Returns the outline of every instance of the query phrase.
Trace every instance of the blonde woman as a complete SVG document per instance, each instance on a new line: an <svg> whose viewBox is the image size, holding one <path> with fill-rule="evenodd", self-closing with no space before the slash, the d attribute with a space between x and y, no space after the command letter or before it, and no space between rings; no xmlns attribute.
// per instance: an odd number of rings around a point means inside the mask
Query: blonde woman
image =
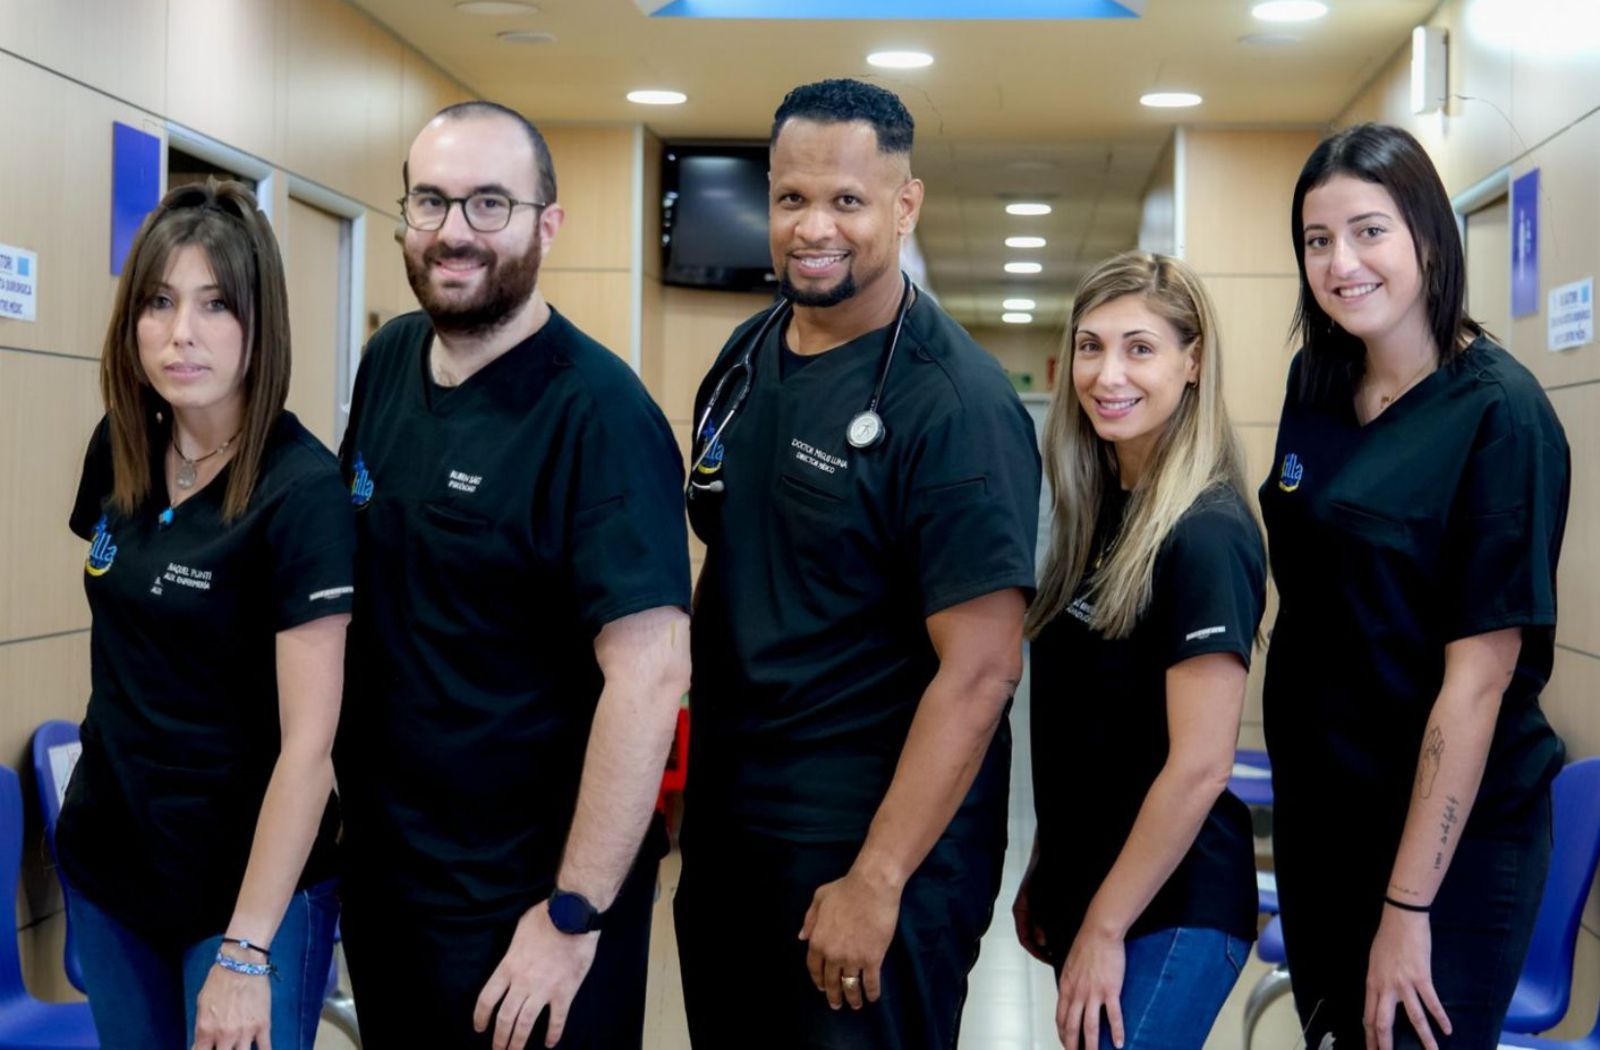
<svg viewBox="0 0 1600 1050"><path fill-rule="evenodd" d="M1056 1022L1064 1047L1200 1048L1247 955L1257 927L1251 831L1245 806L1227 790L1254 636L1264 607L1265 559L1261 536L1246 500L1241 460L1222 402L1221 367L1214 311L1195 274L1174 258L1129 252L1099 266L1078 289L1043 451L1055 501L1052 544L1026 628L1033 642L1032 749L1038 830L1032 862L1013 907L1019 937L1030 952L1054 965L1060 978Z"/></svg>

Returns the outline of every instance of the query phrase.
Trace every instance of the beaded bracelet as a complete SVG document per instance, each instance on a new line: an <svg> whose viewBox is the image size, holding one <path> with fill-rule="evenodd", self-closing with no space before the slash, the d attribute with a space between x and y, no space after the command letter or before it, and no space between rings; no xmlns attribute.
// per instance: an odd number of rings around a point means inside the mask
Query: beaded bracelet
<svg viewBox="0 0 1600 1050"><path fill-rule="evenodd" d="M215 960L215 964L230 971L250 976L266 976L277 978L278 974L277 968L272 963L257 964L241 961L226 955L219 948Z"/></svg>

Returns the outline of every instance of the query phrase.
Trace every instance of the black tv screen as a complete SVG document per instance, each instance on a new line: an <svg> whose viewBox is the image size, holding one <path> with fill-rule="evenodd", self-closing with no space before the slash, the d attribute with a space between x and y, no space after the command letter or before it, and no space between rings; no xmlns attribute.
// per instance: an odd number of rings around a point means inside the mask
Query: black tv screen
<svg viewBox="0 0 1600 1050"><path fill-rule="evenodd" d="M667 143L663 152L663 279L668 284L747 291L776 288L768 239L768 152L766 144L699 144Z"/></svg>

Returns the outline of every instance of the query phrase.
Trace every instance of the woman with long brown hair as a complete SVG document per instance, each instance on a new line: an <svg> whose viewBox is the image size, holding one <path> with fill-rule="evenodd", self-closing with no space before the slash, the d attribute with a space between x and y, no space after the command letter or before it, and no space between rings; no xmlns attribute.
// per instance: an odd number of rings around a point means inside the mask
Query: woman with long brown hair
<svg viewBox="0 0 1600 1050"><path fill-rule="evenodd" d="M333 456L286 410L290 351L284 274L272 231L248 190L238 183L210 181L170 192L144 223L125 264L103 350L101 384L106 412L89 445L70 526L90 544L84 580L92 617L92 691L82 731L83 751L67 790L56 841L85 981L103 1048L311 1047L338 913L331 882L336 811L332 798L331 745L339 714L344 637L352 595L353 513Z"/></svg>
<svg viewBox="0 0 1600 1050"><path fill-rule="evenodd" d="M1246 496L1241 460L1222 400L1221 353L1215 312L1196 274L1176 258L1133 252L1106 261L1085 278L1076 294L1058 386L1047 421L1044 455L1055 507L1051 548L1026 626L1032 641L1032 751L1038 830L1032 862L1014 907L1018 936L1030 952L1054 965L1059 974L1058 1031L1068 1050L1199 1050L1255 939L1256 903L1250 821L1242 803L1227 792L1253 640L1264 604L1265 554Z"/></svg>

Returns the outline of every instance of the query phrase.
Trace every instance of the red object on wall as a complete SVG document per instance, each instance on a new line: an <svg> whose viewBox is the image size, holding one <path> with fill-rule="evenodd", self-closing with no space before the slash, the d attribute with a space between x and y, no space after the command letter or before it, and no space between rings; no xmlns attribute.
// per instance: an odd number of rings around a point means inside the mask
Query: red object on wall
<svg viewBox="0 0 1600 1050"><path fill-rule="evenodd" d="M670 818L670 812L667 804L669 794L682 794L686 785L689 754L690 719L688 706L681 706L678 712L673 745L667 759L656 806L656 811Z"/></svg>

